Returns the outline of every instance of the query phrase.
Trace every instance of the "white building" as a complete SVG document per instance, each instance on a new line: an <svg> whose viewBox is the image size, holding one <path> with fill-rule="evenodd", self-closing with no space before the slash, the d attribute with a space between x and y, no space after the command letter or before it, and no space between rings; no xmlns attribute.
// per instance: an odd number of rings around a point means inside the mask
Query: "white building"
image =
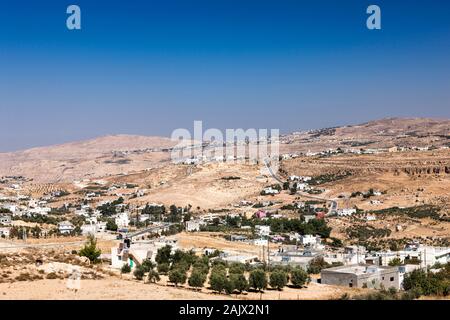
<svg viewBox="0 0 450 320"><path fill-rule="evenodd" d="M11 216L7 215L0 215L0 224L5 225L10 225L11 223Z"/></svg>
<svg viewBox="0 0 450 320"><path fill-rule="evenodd" d="M337 210L338 217L339 216L351 216L351 215L356 213L356 209L352 208L343 208L345 209L341 209Z"/></svg>
<svg viewBox="0 0 450 320"><path fill-rule="evenodd" d="M149 259L154 262L158 249L163 247L166 245L171 245L171 253L173 254L178 248L177 240L171 239L159 238L158 240L141 242L135 242L131 243L128 238L130 244L129 248L126 241L119 243L119 246L111 248L111 266L118 269L122 268L124 264L128 264L131 268L135 268L136 264L141 264L145 259Z"/></svg>
<svg viewBox="0 0 450 320"><path fill-rule="evenodd" d="M318 237L311 235L304 235L299 237L299 242L304 246L308 246L316 245L319 241L320 243L320 237Z"/></svg>
<svg viewBox="0 0 450 320"><path fill-rule="evenodd" d="M115 218L115 222L119 229L120 228L125 228L129 226L130 221L129 217L128 212L122 212Z"/></svg>
<svg viewBox="0 0 450 320"><path fill-rule="evenodd" d="M28 210L29 213L33 214L44 215L48 215L48 214L51 210L51 208L47 207L36 207Z"/></svg>
<svg viewBox="0 0 450 320"><path fill-rule="evenodd" d="M268 246L268 240L266 239L254 239L253 242L254 245L259 246Z"/></svg>
<svg viewBox="0 0 450 320"><path fill-rule="evenodd" d="M411 249L402 250L398 251L387 251L379 252L375 253L379 260L381 265L388 265L391 260L398 258L402 261L410 259L414 259L420 262L420 266L424 268L430 266L432 266L436 263L446 264L446 263L450 262L450 247L443 247L423 246L419 245L418 247Z"/></svg>
<svg viewBox="0 0 450 320"><path fill-rule="evenodd" d="M106 222L97 222L95 218L95 222L91 222L91 221L87 223L82 226L81 227L82 234L85 235L91 234L93 235L97 233L104 232L106 231Z"/></svg>
<svg viewBox="0 0 450 320"><path fill-rule="evenodd" d="M1 207L10 211L12 212L10 213L15 213L18 209L17 205L13 204L3 204Z"/></svg>
<svg viewBox="0 0 450 320"><path fill-rule="evenodd" d="M268 195L273 194L271 195L275 194L277 194L280 192L276 189L271 188L273 187L268 187L264 189L263 192L264 194Z"/></svg>
<svg viewBox="0 0 450 320"><path fill-rule="evenodd" d="M82 234L83 235L85 236L90 234L93 235L97 232L97 229L95 224L85 224L81 226L81 230Z"/></svg>
<svg viewBox="0 0 450 320"><path fill-rule="evenodd" d="M78 209L80 210L75 210L75 212L74 213L79 216L89 217L89 216L88 212L83 209Z"/></svg>
<svg viewBox="0 0 450 320"><path fill-rule="evenodd" d="M297 183L296 188L296 189L301 191L310 190L311 188L308 184L304 183Z"/></svg>
<svg viewBox="0 0 450 320"><path fill-rule="evenodd" d="M0 237L3 238L9 238L10 234L10 228L8 227L4 227L0 228Z"/></svg>
<svg viewBox="0 0 450 320"><path fill-rule="evenodd" d="M191 232L200 231L201 226L205 225L205 222L201 220L190 220L185 222L185 228L187 232Z"/></svg>
<svg viewBox="0 0 450 320"><path fill-rule="evenodd" d="M58 229L61 234L69 234L75 229L74 225L71 222L67 221L63 221L65 222L60 222L58 225Z"/></svg>
<svg viewBox="0 0 450 320"><path fill-rule="evenodd" d="M255 230L259 236L269 236L271 231L270 226L260 225L256 225L255 228Z"/></svg>

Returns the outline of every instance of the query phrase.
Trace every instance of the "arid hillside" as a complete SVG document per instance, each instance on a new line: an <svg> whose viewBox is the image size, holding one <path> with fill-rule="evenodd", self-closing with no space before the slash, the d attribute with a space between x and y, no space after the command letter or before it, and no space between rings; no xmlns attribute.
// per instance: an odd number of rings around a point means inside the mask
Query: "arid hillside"
<svg viewBox="0 0 450 320"><path fill-rule="evenodd" d="M163 150L176 144L169 139L162 137L152 137L128 135L113 135L90 140L36 148L10 153L0 153L0 176L20 175L38 182L48 182L53 183L85 178L104 176L142 170L153 167L164 161L168 160L169 154Z"/></svg>
<svg viewBox="0 0 450 320"><path fill-rule="evenodd" d="M286 135L282 139L283 143L281 149L286 152L305 152L310 151L314 152L324 150L328 148L358 149L361 148L387 148L396 146L407 147L424 147L433 145L437 147L450 144L450 120L446 119L407 118L387 118L356 125L352 125L299 132Z"/></svg>

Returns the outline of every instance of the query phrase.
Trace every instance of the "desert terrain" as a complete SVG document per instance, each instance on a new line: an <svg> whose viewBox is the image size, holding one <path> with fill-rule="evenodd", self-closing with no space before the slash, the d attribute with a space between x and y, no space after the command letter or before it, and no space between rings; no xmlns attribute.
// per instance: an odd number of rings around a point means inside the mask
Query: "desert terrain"
<svg viewBox="0 0 450 320"><path fill-rule="evenodd" d="M290 133L280 137L280 170L274 175L261 173L262 164L228 161L215 161L203 163L176 163L170 160L170 150L176 143L167 138L124 135L107 136L84 141L0 154L0 191L3 214L12 215L8 227L13 234L9 239L4 234L0 242L0 255L2 266L0 277L0 299L54 299L57 291L57 299L261 299L261 293L251 291L240 294L217 294L206 288L195 291L186 284L175 288L164 274L158 283L145 283L111 268L106 260L94 266L76 255L86 242L86 234L81 231L90 218L103 225L121 222L120 214L126 214L128 219L125 225L102 231L98 236L97 246L106 256L123 241L119 237L143 231L142 241L163 235L145 231L150 227L160 228L177 242L178 248L187 252L193 249L199 257L209 248L229 254L257 256L260 262L267 258L264 247L253 242L258 239L254 225L277 219L281 221L270 235L276 239L270 249L273 255L284 245L292 245L292 230L285 231L283 224L292 219L306 225L306 217L322 220L330 232L325 236L324 245L338 243L340 247L327 247L332 253L349 245L363 245L376 250L398 249L414 241L424 245L450 247L450 120L389 118L361 124ZM266 289L263 299L338 299L344 294L355 295L368 290L320 284L312 282L300 289L287 286L282 291ZM84 267L80 290L67 289L68 269L72 266ZM63 221L69 221L77 230L63 235L58 228ZM187 221L208 221L193 232L185 230ZM28 211L46 208L45 218ZM231 234L244 237L246 241L230 241ZM338 215L339 210L353 210L351 215ZM162 221L176 228L166 229L160 225ZM164 208L163 213L157 214L154 208ZM299 184L307 184L306 188L297 190Z"/></svg>

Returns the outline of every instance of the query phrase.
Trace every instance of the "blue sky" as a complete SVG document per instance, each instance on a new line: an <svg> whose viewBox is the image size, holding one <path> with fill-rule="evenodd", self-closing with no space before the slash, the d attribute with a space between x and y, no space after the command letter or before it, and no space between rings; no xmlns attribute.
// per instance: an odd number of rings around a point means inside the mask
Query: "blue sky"
<svg viewBox="0 0 450 320"><path fill-rule="evenodd" d="M450 117L450 1L365 1L361 0L331 1L257 1L241 0L87 1L83 0L61 1L0 1L0 114L2 121L0 128L0 151L9 151L111 134L169 135L176 128L192 128L194 120L204 120L203 128L279 128L282 132L355 123L391 116ZM371 4L380 5L382 13L382 30L369 31L366 27L366 7ZM70 31L66 28L66 7L71 4L80 5L82 15L82 30Z"/></svg>

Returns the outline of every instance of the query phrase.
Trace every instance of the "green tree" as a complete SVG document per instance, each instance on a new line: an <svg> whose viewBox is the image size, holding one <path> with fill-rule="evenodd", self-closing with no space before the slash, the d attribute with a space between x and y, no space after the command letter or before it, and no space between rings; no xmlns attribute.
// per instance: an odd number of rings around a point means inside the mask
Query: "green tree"
<svg viewBox="0 0 450 320"><path fill-rule="evenodd" d="M188 281L189 286L197 288L202 288L206 280L206 274L199 270L194 269L191 274Z"/></svg>
<svg viewBox="0 0 450 320"><path fill-rule="evenodd" d="M224 271L219 268L213 268L211 272L210 281L210 283L211 289L220 293L225 289L225 284L227 280L225 271Z"/></svg>
<svg viewBox="0 0 450 320"><path fill-rule="evenodd" d="M321 270L326 268L329 267L329 264L325 261L323 257L317 257L313 259L308 263L308 265L307 272L310 274L318 274L322 271Z"/></svg>
<svg viewBox="0 0 450 320"><path fill-rule="evenodd" d="M242 274L238 273L233 273L231 274L230 275L230 280L233 284L235 289L239 291L240 294L243 291L247 291L249 286L248 282L243 273Z"/></svg>
<svg viewBox="0 0 450 320"><path fill-rule="evenodd" d="M136 268L135 269L133 273L134 277L138 280L142 280L144 278L145 274L145 272L143 268L141 267L143 266L140 266Z"/></svg>
<svg viewBox="0 0 450 320"><path fill-rule="evenodd" d="M97 249L97 242L94 236L90 235L89 235L84 247L80 250L79 255L82 256L87 257L92 263L96 263L100 261L99 258L101 254L101 250Z"/></svg>
<svg viewBox="0 0 450 320"><path fill-rule="evenodd" d="M131 267L126 263L122 266L121 271L122 274L126 273L130 273L131 271Z"/></svg>
<svg viewBox="0 0 450 320"><path fill-rule="evenodd" d="M157 265L157 269L159 273L163 274L167 274L167 273L169 270L169 264L167 263L160 263Z"/></svg>
<svg viewBox="0 0 450 320"><path fill-rule="evenodd" d="M232 274L243 274L245 271L245 265L243 263L235 262L236 263L232 263L229 268L229 273Z"/></svg>
<svg viewBox="0 0 450 320"><path fill-rule="evenodd" d="M294 287L301 287L306 283L308 282L309 277L307 273L301 268L300 267L293 269L291 272L291 282Z"/></svg>
<svg viewBox="0 0 450 320"><path fill-rule="evenodd" d="M118 226L117 225L113 219L108 219L107 223L106 224L106 229L112 231L116 231L118 230Z"/></svg>
<svg viewBox="0 0 450 320"><path fill-rule="evenodd" d="M172 247L169 245L167 245L163 247L158 249L157 254L155 258L155 260L158 264L162 264L164 263L169 264L171 260L171 253Z"/></svg>
<svg viewBox="0 0 450 320"><path fill-rule="evenodd" d="M141 267L145 273L146 273L154 269L155 265L150 259L146 259L142 262Z"/></svg>
<svg viewBox="0 0 450 320"><path fill-rule="evenodd" d="M398 266L402 265L402 260L398 257L397 257L393 259L387 264L390 266Z"/></svg>
<svg viewBox="0 0 450 320"><path fill-rule="evenodd" d="M234 292L235 288L233 281L232 281L228 279L226 279L224 285L224 289L226 294L230 295L231 294Z"/></svg>
<svg viewBox="0 0 450 320"><path fill-rule="evenodd" d="M288 280L288 276L287 276L286 272L280 270L276 270L270 274L270 286L273 288L277 288L278 290L282 290L286 285Z"/></svg>
<svg viewBox="0 0 450 320"><path fill-rule="evenodd" d="M179 284L183 284L186 282L187 276L185 271L178 268L170 271L168 275L169 277L169 281L175 284L176 288L178 285Z"/></svg>
<svg viewBox="0 0 450 320"><path fill-rule="evenodd" d="M254 289L260 291L266 289L267 285L267 279L266 274L263 270L259 269L258 269L251 271L249 279L249 286Z"/></svg>
<svg viewBox="0 0 450 320"><path fill-rule="evenodd" d="M151 269L148 274L148 278L147 278L149 282L154 283L158 282L159 280L160 282L160 277L158 272L152 269Z"/></svg>

